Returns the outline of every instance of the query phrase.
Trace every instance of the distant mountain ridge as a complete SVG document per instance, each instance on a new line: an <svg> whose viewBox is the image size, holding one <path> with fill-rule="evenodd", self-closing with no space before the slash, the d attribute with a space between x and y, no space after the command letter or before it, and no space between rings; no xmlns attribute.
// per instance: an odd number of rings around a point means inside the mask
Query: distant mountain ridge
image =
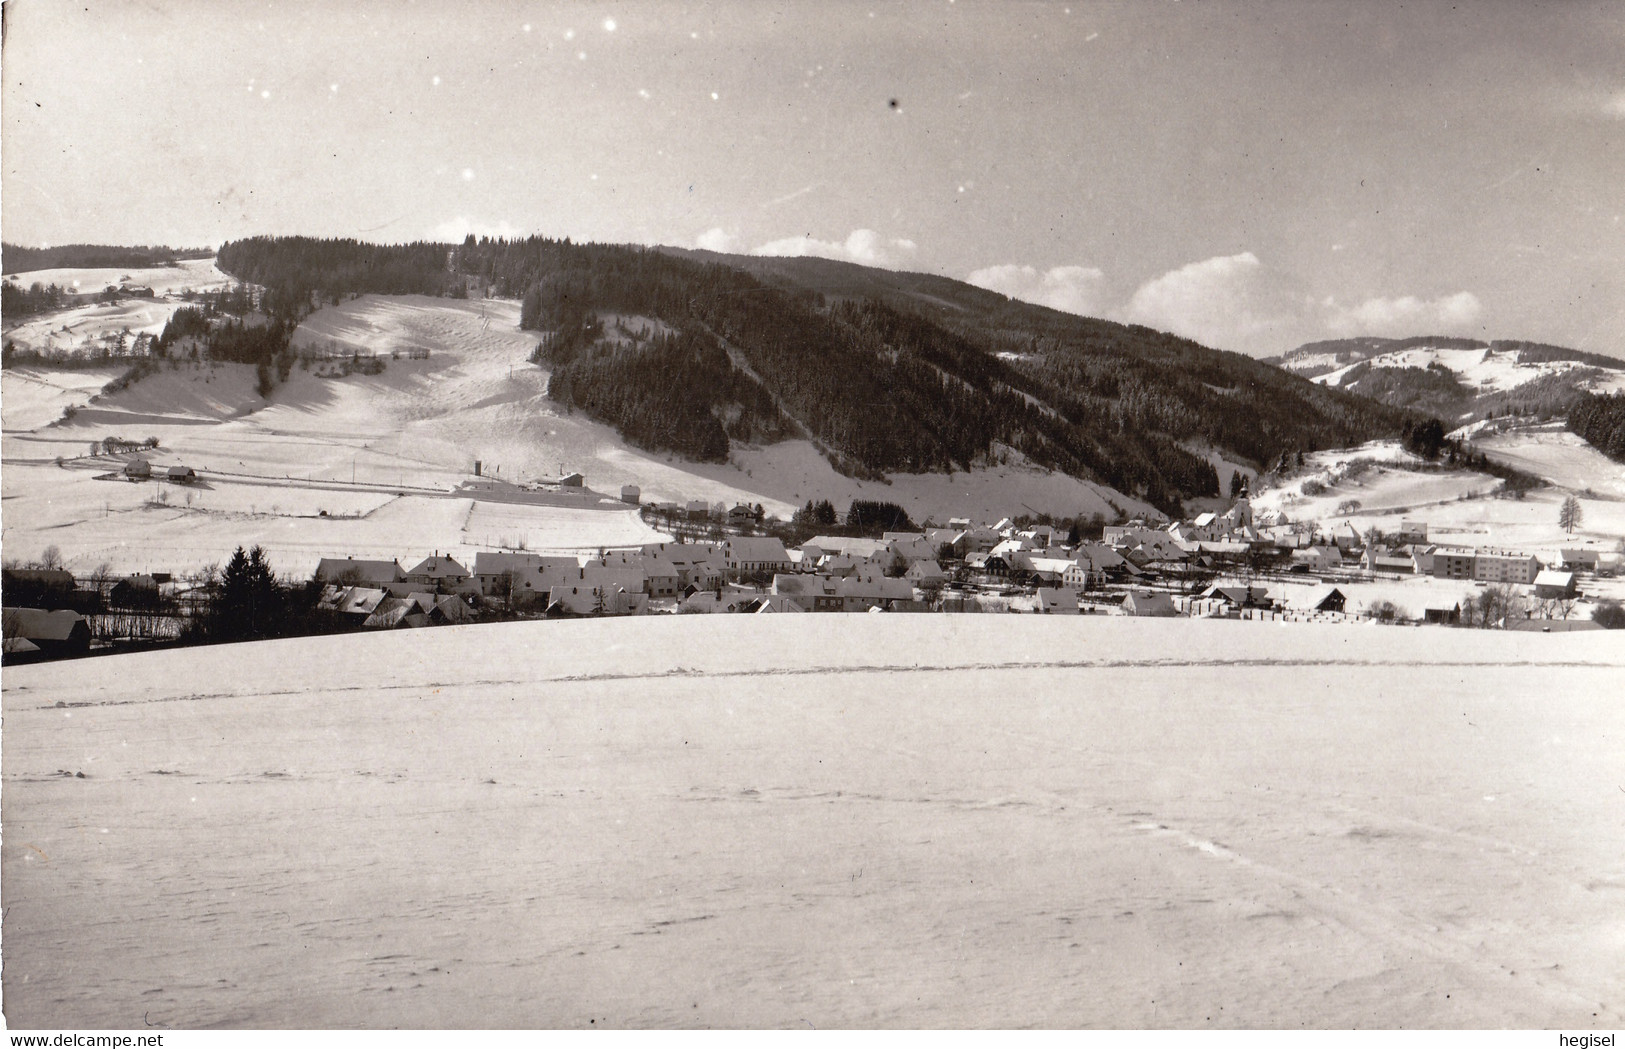
<svg viewBox="0 0 1625 1049"><path fill-rule="evenodd" d="M1364 337L1308 343L1267 362L1320 384L1351 392L1399 409L1459 423L1510 413L1548 417L1563 415L1584 394L1625 389L1625 360L1560 346L1521 340L1482 340L1436 336L1423 336L1400 339Z"/></svg>
<svg viewBox="0 0 1625 1049"><path fill-rule="evenodd" d="M770 258L538 238L395 246L266 236L227 244L218 253L221 270L264 288L263 309L296 316L357 293L495 294L522 300L521 325L544 334L535 360L550 370L550 397L613 426L635 445L714 462L727 457L731 442L769 443L792 437L809 439L837 468L856 477L966 469L1012 456L1118 490L1172 513L1184 498L1218 495L1215 467L1188 447L1215 448L1233 460L1263 465L1285 452L1353 444L1399 433L1404 413L1302 379L1242 355L1216 351L1172 335L1032 306L949 278L896 272L815 258Z"/></svg>

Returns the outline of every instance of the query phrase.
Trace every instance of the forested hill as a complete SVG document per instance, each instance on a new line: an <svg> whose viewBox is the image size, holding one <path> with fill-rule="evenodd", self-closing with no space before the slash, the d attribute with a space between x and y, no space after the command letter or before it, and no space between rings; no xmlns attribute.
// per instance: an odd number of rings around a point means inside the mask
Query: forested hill
<svg viewBox="0 0 1625 1049"><path fill-rule="evenodd" d="M0 245L0 268L7 274L62 268L145 268L164 265L184 260L207 258L215 253L209 248L176 249L165 246L120 247L104 245L72 244L46 248L35 248L5 243Z"/></svg>
<svg viewBox="0 0 1625 1049"><path fill-rule="evenodd" d="M1234 458L1266 465L1282 453L1349 444L1400 432L1400 412L1293 376L1240 355L1221 353L1173 336L1031 306L945 278L883 271L814 259L753 259L542 239L386 246L295 238L260 238L224 245L217 264L234 277L266 287L269 310L298 312L359 293L486 294L521 298L523 326L546 333L538 356L552 369L551 396L618 427L634 443L699 459L724 458L731 440L812 439L839 469L858 475L970 468L1012 449L1039 464L1106 484L1172 512L1182 498L1218 494L1214 468L1182 444L1210 444Z"/></svg>

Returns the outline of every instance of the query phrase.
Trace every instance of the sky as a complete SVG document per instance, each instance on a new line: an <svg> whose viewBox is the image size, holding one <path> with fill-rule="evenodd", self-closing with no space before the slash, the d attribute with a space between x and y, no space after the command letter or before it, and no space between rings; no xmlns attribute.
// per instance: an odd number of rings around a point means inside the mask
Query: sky
<svg viewBox="0 0 1625 1049"><path fill-rule="evenodd" d="M1625 356L1625 4L1521 0L1054 3L967 0L671 3L399 2L216 3L211 0L7 0L0 100L0 230L9 243L211 244L260 233L341 236L387 242L526 234L775 254L812 254L952 277L1056 308L1174 331L1217 347L1265 357L1320 338L1435 334L1537 340Z"/></svg>

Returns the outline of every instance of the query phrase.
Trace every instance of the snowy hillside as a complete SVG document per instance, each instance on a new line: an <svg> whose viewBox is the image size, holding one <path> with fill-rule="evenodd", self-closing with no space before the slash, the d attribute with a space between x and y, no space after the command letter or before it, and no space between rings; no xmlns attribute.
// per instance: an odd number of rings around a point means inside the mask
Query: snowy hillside
<svg viewBox="0 0 1625 1049"><path fill-rule="evenodd" d="M347 356L354 350L386 359L381 374L337 376L338 362L298 366L266 399L256 393L254 369L246 365L181 362L108 396L97 391L114 373L12 367L3 371L5 544L9 556L30 558L55 545L76 571L107 563L116 571L185 571L224 559L238 543L263 543L276 570L301 575L325 555L417 558L437 549L462 557L501 546L577 551L663 539L616 499L585 508L490 506L452 495L480 460L485 474L523 483L582 471L592 489L618 497L621 485L637 485L644 500L759 503L785 517L809 499L897 501L917 518L969 515L994 520L1029 507L1065 513L1136 511L1144 504L1103 487L1014 461L970 472L893 476L888 483L840 476L806 441L737 449L729 464L698 464L630 448L613 429L562 409L547 397L548 371L527 361L537 336L517 329L518 304L510 301L368 296L314 313L293 336L296 347ZM107 480L124 466L123 457L87 456L89 445L109 435L161 441L154 465L185 464L203 473L203 484L184 487Z"/></svg>
<svg viewBox="0 0 1625 1049"><path fill-rule="evenodd" d="M1320 384L1357 393L1389 405L1455 422L1511 413L1562 414L1578 392L1614 392L1625 389L1625 360L1541 344L1507 341L1483 342L1465 339L1423 338L1403 339L1360 338L1307 344L1273 361L1279 366Z"/></svg>
<svg viewBox="0 0 1625 1049"><path fill-rule="evenodd" d="M1552 375L1563 375L1582 370L1594 370L1595 366L1576 360L1528 360L1517 351L1497 350L1488 347L1465 349L1420 346L1374 355L1365 361L1341 366L1313 377L1315 382L1333 386L1345 385L1350 372L1364 363L1375 369L1390 368L1428 368L1436 365L1446 369L1471 390L1479 394L1509 391L1532 381ZM1603 392L1614 392L1625 387L1625 362L1619 362L1617 367L1603 370L1604 374L1582 380L1582 388ZM1286 367L1294 367L1289 357Z"/></svg>
<svg viewBox="0 0 1625 1049"><path fill-rule="evenodd" d="M1615 633L1565 635L1175 620L833 615L696 617L524 624L261 643L8 669L4 681L6 1019L20 1027L1234 1027L1619 1028L1625 945L1617 930L1625 867L1618 845L1621 642Z"/></svg>

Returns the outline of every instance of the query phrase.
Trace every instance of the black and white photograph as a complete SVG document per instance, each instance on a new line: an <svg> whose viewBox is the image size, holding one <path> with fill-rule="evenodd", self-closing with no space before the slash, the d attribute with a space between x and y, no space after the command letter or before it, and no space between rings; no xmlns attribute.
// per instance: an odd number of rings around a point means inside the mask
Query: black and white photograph
<svg viewBox="0 0 1625 1049"><path fill-rule="evenodd" d="M1625 1025L1625 8L1619 0L626 0L4 0L0 64L0 596L0 1012L9 1031L139 1047L229 1032L1096 1031L1208 1040L1223 1032L1531 1032L1531 1045L1606 1047Z"/></svg>

